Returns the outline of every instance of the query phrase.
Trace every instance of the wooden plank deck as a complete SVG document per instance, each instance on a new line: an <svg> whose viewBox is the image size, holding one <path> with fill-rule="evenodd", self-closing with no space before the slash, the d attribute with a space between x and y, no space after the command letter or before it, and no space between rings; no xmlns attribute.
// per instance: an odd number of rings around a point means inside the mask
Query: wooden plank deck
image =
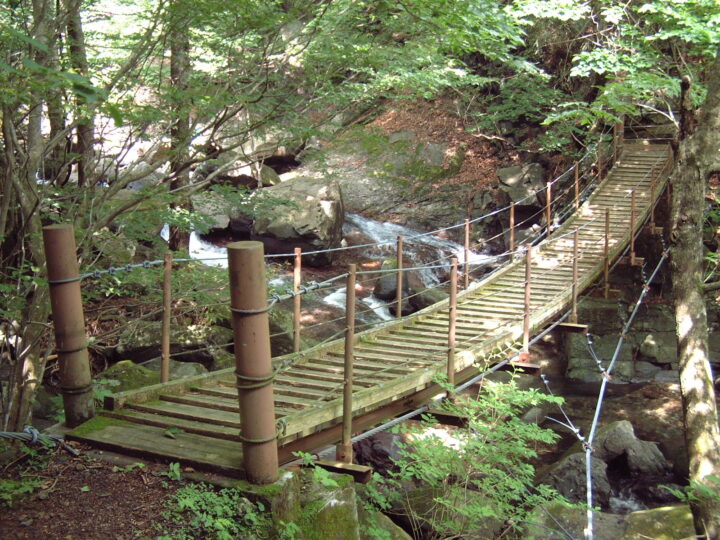
<svg viewBox="0 0 720 540"><path fill-rule="evenodd" d="M239 409L233 369L108 396L105 413L69 433L68 437L116 451L182 462L197 467L243 477ZM653 196L658 199L667 179L671 163L668 145L625 146L623 156L591 196L539 249L534 249L531 269L532 297L531 328L537 332L566 310L571 300L573 231L579 228L579 292L593 284L603 270L603 252L606 209L611 211L610 260L618 258L630 241L630 190L636 191L636 232L649 215L652 189L651 171L657 176ZM445 301L404 319L358 335L355 350L353 408L360 429L432 395L432 378L446 368L448 307ZM332 442L342 415L343 341L338 341L272 360L280 370L274 382L275 404L281 459L290 459L290 449L299 447L299 440L310 436L315 444ZM458 294L456 365L458 381L469 377L517 349L522 334L525 261L520 257L481 281L477 288ZM168 435L170 427L183 431Z"/></svg>

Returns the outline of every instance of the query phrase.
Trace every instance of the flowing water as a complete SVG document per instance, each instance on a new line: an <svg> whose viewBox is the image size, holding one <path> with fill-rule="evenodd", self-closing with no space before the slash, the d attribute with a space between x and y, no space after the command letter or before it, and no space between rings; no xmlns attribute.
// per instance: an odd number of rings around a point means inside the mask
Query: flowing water
<svg viewBox="0 0 720 540"><path fill-rule="evenodd" d="M450 257L457 257L459 265L463 265L465 261L464 245L433 235L418 236L419 232L410 228L395 224L377 221L357 214L346 213L343 232L346 237L357 233L378 245L360 248L363 257L373 260L395 257L398 236L403 236L403 258L406 267L438 266L434 268L419 268L417 272L425 286L429 287L439 284L442 277L450 271ZM495 256L470 251L468 262L474 269L492 264L497 260Z"/></svg>

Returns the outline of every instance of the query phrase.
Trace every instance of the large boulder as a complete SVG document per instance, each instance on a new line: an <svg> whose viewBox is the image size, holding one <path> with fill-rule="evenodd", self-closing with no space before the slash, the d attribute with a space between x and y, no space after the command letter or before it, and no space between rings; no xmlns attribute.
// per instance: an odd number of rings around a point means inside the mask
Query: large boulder
<svg viewBox="0 0 720 540"><path fill-rule="evenodd" d="M620 420L612 423L598 430L593 446L593 452L594 456L607 462L625 454L630 473L640 475L658 475L665 474L670 469L662 453L655 442L641 440L636 437L631 423L626 420Z"/></svg>
<svg viewBox="0 0 720 540"><path fill-rule="evenodd" d="M290 253L296 246L306 251L325 250L338 247L342 239L342 227L344 220L344 210L341 192L338 182L320 179L301 177L263 190L258 193L258 204L265 202L269 206L275 201L285 203L280 210L270 211L255 218L252 227L251 238L263 242L268 253ZM304 259L310 266L326 266L332 263L333 252L311 255Z"/></svg>
<svg viewBox="0 0 720 540"><path fill-rule="evenodd" d="M535 193L542 191L545 186L546 175L542 165L535 163L530 163L498 169L496 173L500 181L500 189L508 194L511 200L520 206L533 206L541 204Z"/></svg>
<svg viewBox="0 0 720 540"><path fill-rule="evenodd" d="M170 334L170 354L184 353L178 358L186 362L197 362L208 368L214 367L213 350L229 347L233 340L231 329L220 326L189 325L185 326L171 325ZM119 342L113 353L113 358L117 360L131 360L141 363L161 356L162 325L160 321L149 321L136 319L128 321L119 338Z"/></svg>
<svg viewBox="0 0 720 540"><path fill-rule="evenodd" d="M586 471L586 453L573 453L568 455L555 464L551 468L542 479L542 483L547 484L554 488L571 502L581 503L585 501L587 492ZM610 499L611 488L607 473L607 463L593 456L591 460L592 476L592 491L594 501L603 508L608 508Z"/></svg>

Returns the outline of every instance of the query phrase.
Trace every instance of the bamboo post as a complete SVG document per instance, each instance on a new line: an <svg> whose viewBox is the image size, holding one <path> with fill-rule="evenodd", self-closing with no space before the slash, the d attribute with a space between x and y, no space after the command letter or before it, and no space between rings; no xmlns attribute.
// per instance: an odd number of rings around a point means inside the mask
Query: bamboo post
<svg viewBox="0 0 720 540"><path fill-rule="evenodd" d="M346 321L344 359L344 372L342 442L336 446L336 460L347 463L353 463L352 436L352 403L353 381L354 340L355 326L355 299L356 265L350 263L346 286Z"/></svg>
<svg viewBox="0 0 720 540"><path fill-rule="evenodd" d="M243 462L248 481L253 484L268 484L276 481L278 477L278 459L274 401L272 382L274 376L271 361L263 243L254 241L242 241L228 244L228 257L231 304L237 384L240 413Z"/></svg>
<svg viewBox="0 0 720 540"><path fill-rule="evenodd" d="M580 205L580 199L579 176L579 171L580 163L576 161L575 165L574 178L574 184L575 206L576 211Z"/></svg>
<svg viewBox="0 0 720 540"><path fill-rule="evenodd" d="M546 210L547 232L548 239L552 231L552 185L549 181L546 185Z"/></svg>
<svg viewBox="0 0 720 540"><path fill-rule="evenodd" d="M293 301L293 352L297 352L300 350L301 340L301 297L298 293L301 282L302 272L302 251L300 247L295 247L294 252L293 290L295 294Z"/></svg>
<svg viewBox="0 0 720 540"><path fill-rule="evenodd" d="M526 254L525 276L524 293L524 309L523 332L523 350L527 355L529 352L530 328L530 322L531 308L530 304L531 300L531 275L532 253L532 245L528 243Z"/></svg>
<svg viewBox="0 0 720 540"><path fill-rule="evenodd" d="M635 243L635 230L636 220L635 215L636 201L635 190L631 190L631 204L630 227L630 265L634 266L636 262Z"/></svg>
<svg viewBox="0 0 720 540"><path fill-rule="evenodd" d="M610 210L606 208L605 219L604 250L604 267L603 271L604 277L604 298L608 299L609 295L609 245L610 223Z"/></svg>
<svg viewBox="0 0 720 540"><path fill-rule="evenodd" d="M173 256L171 252L167 252L164 257L163 286L163 307L162 322L160 379L161 383L168 382L169 378L170 364L170 330L171 308L171 283Z"/></svg>
<svg viewBox="0 0 720 540"><path fill-rule="evenodd" d="M471 227L470 220L466 218L465 221L464 251L464 289L468 289L469 285L470 271L469 263L470 253L470 247Z"/></svg>
<svg viewBox="0 0 720 540"><path fill-rule="evenodd" d="M510 214L509 223L510 235L509 250L512 256L515 250L515 203L511 201L510 206Z"/></svg>
<svg viewBox="0 0 720 540"><path fill-rule="evenodd" d="M81 293L81 286L76 255L76 246L73 226L69 224L57 224L43 228L43 240L46 257L51 306L53 316L56 347L60 369L60 383L67 426L73 428L92 418L96 414L92 389L92 379L87 348L87 342Z"/></svg>
<svg viewBox="0 0 720 540"><path fill-rule="evenodd" d="M578 320L577 311L578 281L578 269L579 247L579 229L576 227L573 237L573 257L572 272L573 276L572 287L572 309L570 318L570 322L576 324Z"/></svg>
<svg viewBox="0 0 720 540"><path fill-rule="evenodd" d="M448 384L454 388L455 384L455 359L456 337L457 304L458 262L457 258L453 257L451 260L451 266L449 306L448 341L447 370L447 376ZM448 398L452 398L453 392L448 392Z"/></svg>
<svg viewBox="0 0 720 540"><path fill-rule="evenodd" d="M397 238L397 265L396 288L396 318L402 318L402 307L403 297L402 293L403 285L403 236L399 235Z"/></svg>

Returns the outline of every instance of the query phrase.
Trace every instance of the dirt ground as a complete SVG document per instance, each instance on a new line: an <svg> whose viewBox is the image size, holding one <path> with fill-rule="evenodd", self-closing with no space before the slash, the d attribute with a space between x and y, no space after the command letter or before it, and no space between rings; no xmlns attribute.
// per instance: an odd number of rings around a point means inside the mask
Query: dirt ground
<svg viewBox="0 0 720 540"><path fill-rule="evenodd" d="M112 462L97 458L105 456L90 453L90 448L77 445L80 455L75 457L64 450L38 450L38 457L25 457L4 466L0 479L18 479L21 474L28 480L38 481L40 485L35 492L9 507L0 506L0 537L7 539L101 539L124 540L132 538L155 538L173 526L162 518L166 503L179 485L162 474L168 471L167 465L149 464L143 467L133 466L138 460L129 459Z"/></svg>

